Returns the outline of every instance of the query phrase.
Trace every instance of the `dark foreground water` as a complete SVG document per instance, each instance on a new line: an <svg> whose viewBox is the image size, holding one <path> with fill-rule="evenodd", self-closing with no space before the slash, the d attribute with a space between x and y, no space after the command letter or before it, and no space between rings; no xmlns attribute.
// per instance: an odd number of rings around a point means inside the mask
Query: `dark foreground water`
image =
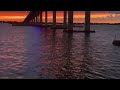
<svg viewBox="0 0 120 90"><path fill-rule="evenodd" d="M97 33L90 33L92 34L86 36L84 33L73 33L73 34L62 32L62 30L58 30L54 33L51 29L46 30L43 28L31 27L27 27L15 26L13 27L9 24L0 24L0 78L21 79L21 78L26 79L80 79L88 78L93 79L108 79L112 78L116 79L120 78L120 47L114 46L112 44L113 38L114 40L115 35L120 36L120 25L92 25L91 28L97 31L95 32ZM119 37L117 38L120 39Z"/></svg>

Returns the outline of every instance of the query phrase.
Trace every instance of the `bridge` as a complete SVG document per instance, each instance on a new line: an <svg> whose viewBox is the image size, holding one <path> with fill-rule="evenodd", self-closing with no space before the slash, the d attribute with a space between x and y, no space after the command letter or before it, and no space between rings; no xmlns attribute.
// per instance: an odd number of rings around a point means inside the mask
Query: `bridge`
<svg viewBox="0 0 120 90"><path fill-rule="evenodd" d="M42 26L47 27L49 26L48 23L48 11L30 11L28 15L23 22L24 23L26 23L32 25L37 25L41 27L44 27ZM74 11L64 11L64 19L62 25L62 26L57 25L56 20L56 12L58 11L52 11L53 15L52 14L53 18L52 17L53 21L52 25L50 25L51 28L54 29L60 28L64 29L65 32L74 32L73 29L73 17ZM85 11L85 30L83 31L77 31L80 32L93 32L95 31L91 31L90 28L90 11ZM45 12L45 23L43 23L42 17L43 19L42 13ZM67 20L67 13L68 15L68 23Z"/></svg>

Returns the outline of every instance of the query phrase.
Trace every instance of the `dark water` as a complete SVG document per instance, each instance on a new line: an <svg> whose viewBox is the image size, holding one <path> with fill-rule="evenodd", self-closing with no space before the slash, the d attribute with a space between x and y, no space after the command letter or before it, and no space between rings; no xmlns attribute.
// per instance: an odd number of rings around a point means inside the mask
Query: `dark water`
<svg viewBox="0 0 120 90"><path fill-rule="evenodd" d="M63 33L63 31L58 29L55 33L53 30L35 27L27 27L15 26L13 27L9 24L0 24L0 78L19 79L23 78L24 79L78 79L82 79L86 78L95 79L112 79L110 78L116 79L120 78L120 47L114 46L112 44L113 38L114 40L115 34L120 37L120 25L92 25L91 28L97 31L95 32L97 33L91 33L90 35L86 35L83 33Z"/></svg>

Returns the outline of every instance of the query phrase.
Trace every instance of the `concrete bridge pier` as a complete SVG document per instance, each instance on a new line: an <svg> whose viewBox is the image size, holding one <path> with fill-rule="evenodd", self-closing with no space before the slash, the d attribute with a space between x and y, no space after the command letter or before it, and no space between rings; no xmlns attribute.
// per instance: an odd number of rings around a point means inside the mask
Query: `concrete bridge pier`
<svg viewBox="0 0 120 90"><path fill-rule="evenodd" d="M55 30L56 26L56 11L53 11L53 27Z"/></svg>
<svg viewBox="0 0 120 90"><path fill-rule="evenodd" d="M36 18L34 16L34 24L36 22Z"/></svg>
<svg viewBox="0 0 120 90"><path fill-rule="evenodd" d="M33 19L33 23L35 23L35 19Z"/></svg>
<svg viewBox="0 0 120 90"><path fill-rule="evenodd" d="M33 19L31 19L31 25L33 23Z"/></svg>
<svg viewBox="0 0 120 90"><path fill-rule="evenodd" d="M94 32L92 33L96 32L94 30L90 30L90 20L91 16L90 13L92 12L88 11L85 11L85 33L87 33Z"/></svg>
<svg viewBox="0 0 120 90"><path fill-rule="evenodd" d="M67 27L67 11L64 11L64 18L63 27L65 31Z"/></svg>
<svg viewBox="0 0 120 90"><path fill-rule="evenodd" d="M85 32L90 32L90 11L85 11Z"/></svg>
<svg viewBox="0 0 120 90"><path fill-rule="evenodd" d="M96 32L92 30L91 32L90 27L90 17L91 19L90 15L90 11L85 11L85 29L83 30L73 30L74 25L72 24L74 24L73 21L73 16L74 12L73 14L74 11L64 11L64 17L63 21L64 19L62 26L62 28L60 24L60 28L56 23L57 23L56 20L56 11L52 11L53 13L53 19L52 17L53 21L52 28L54 29L59 28L57 29L61 28L60 29L64 29L65 32L86 32L84 33L88 32L86 33L92 32ZM42 19L42 12L44 11L37 11L37 13L35 12L31 11L28 16L24 21L25 22L30 22L30 20L32 24L30 25L34 25L38 23L34 23L36 22L39 22L38 25L36 26L42 26L43 22ZM45 26L48 26L48 14L47 16L48 12L49 11L45 11ZM68 15L68 22L67 19L67 13ZM38 17L39 17L39 21L38 21ZM36 13L36 15L34 14ZM65 29L66 27L66 31Z"/></svg>
<svg viewBox="0 0 120 90"><path fill-rule="evenodd" d="M33 24L34 23L34 19L32 19Z"/></svg>
<svg viewBox="0 0 120 90"><path fill-rule="evenodd" d="M42 11L40 11L40 26L42 26Z"/></svg>
<svg viewBox="0 0 120 90"><path fill-rule="evenodd" d="M40 14L36 17L38 17L38 21L40 24Z"/></svg>
<svg viewBox="0 0 120 90"><path fill-rule="evenodd" d="M73 32L73 11L68 11L68 31Z"/></svg>
<svg viewBox="0 0 120 90"><path fill-rule="evenodd" d="M38 24L38 16L36 16L36 21Z"/></svg>
<svg viewBox="0 0 120 90"><path fill-rule="evenodd" d="M48 18L47 15L48 13L49 12L45 11L45 25L47 28L48 20L47 22Z"/></svg>
<svg viewBox="0 0 120 90"><path fill-rule="evenodd" d="M37 17L35 15L35 23L37 23Z"/></svg>

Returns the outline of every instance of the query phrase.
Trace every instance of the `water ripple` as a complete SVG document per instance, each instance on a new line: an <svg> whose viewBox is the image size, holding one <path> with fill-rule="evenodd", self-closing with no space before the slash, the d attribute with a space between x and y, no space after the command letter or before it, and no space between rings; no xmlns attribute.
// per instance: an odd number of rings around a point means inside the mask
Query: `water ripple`
<svg viewBox="0 0 120 90"><path fill-rule="evenodd" d="M30 79L28 78L35 79L39 78L42 79L112 79L112 78L116 79L120 78L120 52L119 47L116 47L112 45L112 39L113 41L115 33L120 33L119 29L120 25L92 25L91 28L92 29L96 30L96 33L91 34L86 36L84 33L63 33L63 31L62 30L58 30L54 31L50 29L47 29L35 27L20 27L14 26L14 27L6 23L5 27L1 26L0 35L0 78L3 79L15 79L15 78L19 79L23 78L24 79Z"/></svg>

